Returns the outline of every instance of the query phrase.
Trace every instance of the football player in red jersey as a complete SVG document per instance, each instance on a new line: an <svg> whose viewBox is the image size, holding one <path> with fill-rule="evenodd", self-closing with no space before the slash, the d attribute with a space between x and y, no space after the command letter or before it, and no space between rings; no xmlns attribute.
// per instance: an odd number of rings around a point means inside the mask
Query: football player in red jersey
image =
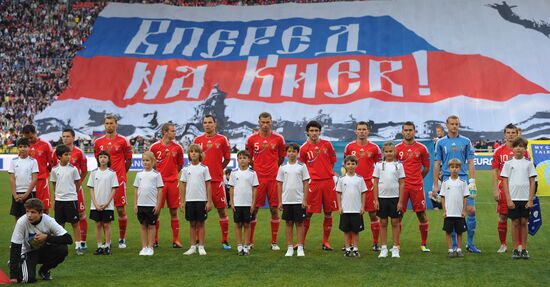
<svg viewBox="0 0 550 287"><path fill-rule="evenodd" d="M252 156L252 165L257 174L259 181L259 185L257 189L257 195L255 205L256 209L254 214L254 218L251 222L251 245L254 241L254 232L256 224L256 215L259 207L263 206L267 196L271 214L271 224L272 238L271 247L273 251L280 250L277 244L277 239L280 222L278 211L278 194L276 177L278 171L278 167L284 161L286 144L282 135L272 131L272 115L266 112L262 112L259 116L259 131L251 135L246 142L246 148Z"/></svg>
<svg viewBox="0 0 550 287"><path fill-rule="evenodd" d="M53 150L50 143L38 137L36 129L33 125L25 125L22 130L22 135L29 140L30 145L29 150L29 155L33 158L37 160L39 169L38 178L36 185L36 197L42 201L44 205L44 213L48 214L48 210L51 206L49 186L49 178L52 167L52 160Z"/></svg>
<svg viewBox="0 0 550 287"><path fill-rule="evenodd" d="M407 203L410 198L414 212L415 212L419 221L419 227L421 238L421 252L431 252L427 247L428 226L428 219L425 212L426 206L423 178L429 173L430 167L430 160L427 148L422 144L415 141L415 126L413 122L407 121L402 126L403 141L396 145L397 159L403 164L405 173L405 186L403 202L403 213L405 213L407 208Z"/></svg>
<svg viewBox="0 0 550 287"><path fill-rule="evenodd" d="M382 154L380 148L376 144L369 141L368 137L370 130L368 123L364 121L361 121L356 124L356 139L345 146L344 156L353 155L357 157L359 162L356 171L356 173L363 177L368 190L366 193L365 207L364 208L369 214L371 230L373 239L372 251L380 251L380 247L378 244L380 229L380 222L376 214L376 209L374 204L373 183L372 177L375 164L382 160Z"/></svg>
<svg viewBox="0 0 550 287"><path fill-rule="evenodd" d="M131 165L132 157L132 150L129 142L124 136L117 134L117 118L113 115L106 115L104 121L105 135L99 138L94 141L94 153L96 158L101 150L105 150L110 153L111 161L111 168L116 172L119 186L116 190L114 198L114 203L118 213L119 233L119 248L126 248L126 240L127 216L125 206L127 202L126 191L126 183L127 179L126 175Z"/></svg>
<svg viewBox="0 0 550 287"><path fill-rule="evenodd" d="M200 145L205 155L202 163L208 167L211 177L211 183L212 201L218 212L219 218L219 223L222 235L222 248L225 250L230 250L231 246L228 241L229 219L226 212L227 202L224 181L223 182L224 170L231 160L230 155L231 148L227 137L217 133L216 119L211 115L205 115L203 118L203 124L204 134L199 136L194 139L193 143Z"/></svg>
<svg viewBox="0 0 550 287"><path fill-rule="evenodd" d="M321 126L317 121L310 121L306 126L308 140L300 147L299 156L299 160L306 164L311 178L307 198L308 206L306 212L308 217L304 221L304 240L310 225L311 216L315 213L320 213L322 208L324 213L322 250L332 251L332 247L329 243L329 238L332 226L332 212L338 210L337 197L335 187L335 183L333 178L334 174L333 168L336 161L336 154L331 142L320 138Z"/></svg>
<svg viewBox="0 0 550 287"><path fill-rule="evenodd" d="M162 138L151 145L150 150L154 155L156 160L156 170L160 172L164 185L162 192L162 196L161 209L166 202L169 209L171 219L172 239L172 248L181 248L181 244L179 238L180 223L177 213L180 203L180 195L178 183L178 175L184 164L183 147L174 141L176 134L176 126L172 123L166 123L161 126ZM154 247L158 246L158 235L160 224L160 217L156 222L156 229Z"/></svg>

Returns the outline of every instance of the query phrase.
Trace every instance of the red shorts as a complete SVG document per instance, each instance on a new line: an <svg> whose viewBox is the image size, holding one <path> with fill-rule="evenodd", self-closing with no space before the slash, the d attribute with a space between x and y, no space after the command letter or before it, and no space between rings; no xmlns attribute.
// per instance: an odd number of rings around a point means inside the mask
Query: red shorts
<svg viewBox="0 0 550 287"><path fill-rule="evenodd" d="M114 203L115 207L122 207L126 205L127 204L126 189L126 180L119 180L119 187L116 188L114 198Z"/></svg>
<svg viewBox="0 0 550 287"><path fill-rule="evenodd" d="M172 209L179 208L180 206L180 195L178 181L175 181L171 182L164 182L164 186L162 190L162 193L161 208L165 208L164 207L166 201L167 203L168 208Z"/></svg>
<svg viewBox="0 0 550 287"><path fill-rule="evenodd" d="M331 177L330 179L316 180L311 180L309 185L309 189L307 197L308 207L306 211L308 213L320 213L322 208L324 212L332 212L338 210L337 201L337 195L335 189L335 185L334 181Z"/></svg>
<svg viewBox="0 0 550 287"><path fill-rule="evenodd" d="M497 213L501 215L508 215L508 209L506 197L505 193L502 186L502 182L500 182L499 185L500 196L499 200L497 204Z"/></svg>
<svg viewBox="0 0 550 287"><path fill-rule="evenodd" d="M225 186L223 182L211 181L211 185L212 199L214 206L214 207L218 209L227 207L227 203L226 196Z"/></svg>
<svg viewBox="0 0 550 287"><path fill-rule="evenodd" d="M78 192L77 191L78 205L78 212L81 213L85 212L84 194L82 187L81 186Z"/></svg>
<svg viewBox="0 0 550 287"><path fill-rule="evenodd" d="M404 214L406 212L409 199L410 198L412 204L412 208L415 213L422 212L426 211L426 204L424 191L423 186L405 186L404 193L403 201L402 199L403 205L402 210Z"/></svg>
<svg viewBox="0 0 550 287"><path fill-rule="evenodd" d="M36 185L36 198L40 199L43 203L44 207L44 209L48 209L51 207L51 203L50 199L51 197L49 189L49 183L48 179L38 179Z"/></svg>
<svg viewBox="0 0 550 287"><path fill-rule="evenodd" d="M374 203L373 183L372 179L365 179L365 183L367 187L366 197L364 205L364 209L369 213L376 212L376 209Z"/></svg>
<svg viewBox="0 0 550 287"><path fill-rule="evenodd" d="M273 180L259 179L259 185L257 188L257 192L255 206L260 207L264 206L266 198L266 196L270 207L274 207L278 206L278 200L277 181Z"/></svg>

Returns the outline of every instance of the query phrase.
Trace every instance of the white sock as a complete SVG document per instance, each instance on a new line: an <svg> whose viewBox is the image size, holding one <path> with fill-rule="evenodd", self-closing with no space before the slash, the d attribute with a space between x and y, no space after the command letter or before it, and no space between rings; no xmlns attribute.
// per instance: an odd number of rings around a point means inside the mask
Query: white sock
<svg viewBox="0 0 550 287"><path fill-rule="evenodd" d="M449 251L447 252L453 252L453 249L451 248L447 250Z"/></svg>
<svg viewBox="0 0 550 287"><path fill-rule="evenodd" d="M457 252L461 252L462 251L461 248L457 248L456 250Z"/></svg>
<svg viewBox="0 0 550 287"><path fill-rule="evenodd" d="M358 251L358 247L353 247L353 251Z"/></svg>
<svg viewBox="0 0 550 287"><path fill-rule="evenodd" d="M303 245L302 244L298 244L298 250L303 250Z"/></svg>
<svg viewBox="0 0 550 287"><path fill-rule="evenodd" d="M387 249L387 245L381 245L381 249Z"/></svg>
<svg viewBox="0 0 550 287"><path fill-rule="evenodd" d="M75 241L75 249L77 249L81 247L80 241Z"/></svg>

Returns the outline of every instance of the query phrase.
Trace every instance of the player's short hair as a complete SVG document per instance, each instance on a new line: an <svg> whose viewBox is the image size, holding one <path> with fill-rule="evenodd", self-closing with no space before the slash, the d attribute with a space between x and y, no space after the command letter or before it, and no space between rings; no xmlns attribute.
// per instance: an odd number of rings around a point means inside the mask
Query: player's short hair
<svg viewBox="0 0 550 287"><path fill-rule="evenodd" d="M70 153L71 151L69 147L65 145L58 145L55 150L55 153L58 158L61 158L62 155L66 153Z"/></svg>
<svg viewBox="0 0 550 287"><path fill-rule="evenodd" d="M527 140L522 137L518 137L514 139L512 143L512 147L514 147L521 146L526 148L528 144L528 140Z"/></svg>
<svg viewBox="0 0 550 287"><path fill-rule="evenodd" d="M459 117L455 115L451 115L446 119L446 123L450 122L448 121L452 119L456 120L459 120Z"/></svg>
<svg viewBox="0 0 550 287"><path fill-rule="evenodd" d="M163 136L167 131L168 131L170 127L175 127L175 124L171 122L166 122L168 123L164 123L161 127L161 130Z"/></svg>
<svg viewBox="0 0 550 287"><path fill-rule="evenodd" d="M118 122L118 118L115 115L111 114L107 114L106 116L105 114L104 121L104 122L109 119L110 120L114 120L116 124Z"/></svg>
<svg viewBox="0 0 550 287"><path fill-rule="evenodd" d="M199 160L201 163L204 158L204 153L200 145L196 144L190 144L188 148L188 157L190 161L190 155L189 155L191 151L194 151L199 153Z"/></svg>
<svg viewBox="0 0 550 287"><path fill-rule="evenodd" d="M363 125L364 125L368 128L366 129L370 131L370 127L368 123L365 121L360 121L358 122L357 122L355 127L357 130L358 126Z"/></svg>
<svg viewBox="0 0 550 287"><path fill-rule="evenodd" d="M232 169L230 168L226 168L224 172L225 174L226 175L231 173L232 171Z"/></svg>
<svg viewBox="0 0 550 287"><path fill-rule="evenodd" d="M322 129L322 127L320 123L314 120L311 121L309 121L306 126L306 132L310 130L309 129L312 127L315 127L319 129L320 132Z"/></svg>
<svg viewBox="0 0 550 287"><path fill-rule="evenodd" d="M272 118L272 117L270 113L266 112L262 112L261 114L260 112L258 119L265 118L273 119Z"/></svg>
<svg viewBox="0 0 550 287"><path fill-rule="evenodd" d="M394 145L393 141L387 141L385 142L384 142L382 147L384 148L387 147L395 148L395 143Z"/></svg>
<svg viewBox="0 0 550 287"><path fill-rule="evenodd" d="M153 164L153 169L156 165L156 159L154 154L150 151L145 151L142 155L142 159L144 158L148 158Z"/></svg>
<svg viewBox="0 0 550 287"><path fill-rule="evenodd" d="M36 134L36 129L34 125L30 124L29 125L25 125L22 129L22 133L24 134L28 134L28 133L32 134Z"/></svg>
<svg viewBox="0 0 550 287"><path fill-rule="evenodd" d="M71 134L73 138L75 137L75 133L73 129L71 128L65 128L62 132L62 134L67 132Z"/></svg>
<svg viewBox="0 0 550 287"><path fill-rule="evenodd" d="M238 158L240 156L244 156L250 159L251 158L250 153L246 150L240 150L239 152L238 150L237 157Z"/></svg>
<svg viewBox="0 0 550 287"><path fill-rule="evenodd" d="M106 151L106 150L102 150L98 153L97 160L98 168L100 165L99 160L99 156L106 156L108 157L108 161L107 165L110 169L111 165L111 158L109 152Z"/></svg>
<svg viewBox="0 0 550 287"><path fill-rule="evenodd" d="M43 202L40 199L36 198L29 198L24 204L25 209L28 210L33 209L40 213L42 213L44 208Z"/></svg>
<svg viewBox="0 0 550 287"><path fill-rule="evenodd" d="M287 151L292 148L294 151L299 152L300 148L300 146L296 143L291 143L287 144L287 145L285 149Z"/></svg>
<svg viewBox="0 0 550 287"><path fill-rule="evenodd" d="M414 131L415 130L416 130L414 122L410 121L406 121L404 124L403 122L402 129L406 126L412 126Z"/></svg>
<svg viewBox="0 0 550 287"><path fill-rule="evenodd" d="M24 146L30 146L30 143L28 139L24 137L23 137L17 140L17 147Z"/></svg>
<svg viewBox="0 0 550 287"><path fill-rule="evenodd" d="M353 155L349 155L344 158L344 164L348 162L353 162L357 164L358 164L358 158L355 156Z"/></svg>
<svg viewBox="0 0 550 287"><path fill-rule="evenodd" d="M457 158L452 158L448 163L448 167L454 166L458 166L460 168L462 166L462 162Z"/></svg>
<svg viewBox="0 0 550 287"><path fill-rule="evenodd" d="M444 131L444 127L440 124L436 124L435 127L436 131L438 129L440 129Z"/></svg>
<svg viewBox="0 0 550 287"><path fill-rule="evenodd" d="M520 132L518 131L518 127L512 123L510 123L506 125L503 131L505 134L507 129L512 129L516 131L516 132Z"/></svg>
<svg viewBox="0 0 550 287"><path fill-rule="evenodd" d="M203 117L203 122L204 120L204 119L209 118L211 118L215 124L216 122L216 120L214 116L210 114L205 115Z"/></svg>

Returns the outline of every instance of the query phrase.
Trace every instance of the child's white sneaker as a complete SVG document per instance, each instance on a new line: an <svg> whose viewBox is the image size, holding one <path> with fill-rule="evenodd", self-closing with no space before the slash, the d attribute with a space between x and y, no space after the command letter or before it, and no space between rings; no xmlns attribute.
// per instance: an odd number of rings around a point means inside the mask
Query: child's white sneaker
<svg viewBox="0 0 550 287"><path fill-rule="evenodd" d="M148 256L153 256L154 254L154 249L152 247L148 247L147 250L147 254L144 255Z"/></svg>
<svg viewBox="0 0 550 287"><path fill-rule="evenodd" d="M388 255L388 251L387 247L383 247L380 249L380 253L378 257L379 258L386 258Z"/></svg>
<svg viewBox="0 0 550 287"><path fill-rule="evenodd" d="M300 257L304 257L305 255L304 251L303 246L298 246L297 252L297 256Z"/></svg>
<svg viewBox="0 0 550 287"><path fill-rule="evenodd" d="M204 256L208 254L206 252L204 246L200 246L199 245L198 250L199 255Z"/></svg>
<svg viewBox="0 0 550 287"><path fill-rule="evenodd" d="M144 249L143 247L139 253L139 256L147 256L147 253L148 251L146 247L144 247Z"/></svg>
<svg viewBox="0 0 550 287"><path fill-rule="evenodd" d="M196 253L197 249L198 248L194 245L192 245L187 251L182 254L187 255L191 255L195 253Z"/></svg>
<svg viewBox="0 0 550 287"><path fill-rule="evenodd" d="M292 257L294 255L294 251L293 247L288 247L287 251L285 255L285 257Z"/></svg>
<svg viewBox="0 0 550 287"><path fill-rule="evenodd" d="M399 249L398 247L394 247L391 249L392 257L393 258L400 258Z"/></svg>

